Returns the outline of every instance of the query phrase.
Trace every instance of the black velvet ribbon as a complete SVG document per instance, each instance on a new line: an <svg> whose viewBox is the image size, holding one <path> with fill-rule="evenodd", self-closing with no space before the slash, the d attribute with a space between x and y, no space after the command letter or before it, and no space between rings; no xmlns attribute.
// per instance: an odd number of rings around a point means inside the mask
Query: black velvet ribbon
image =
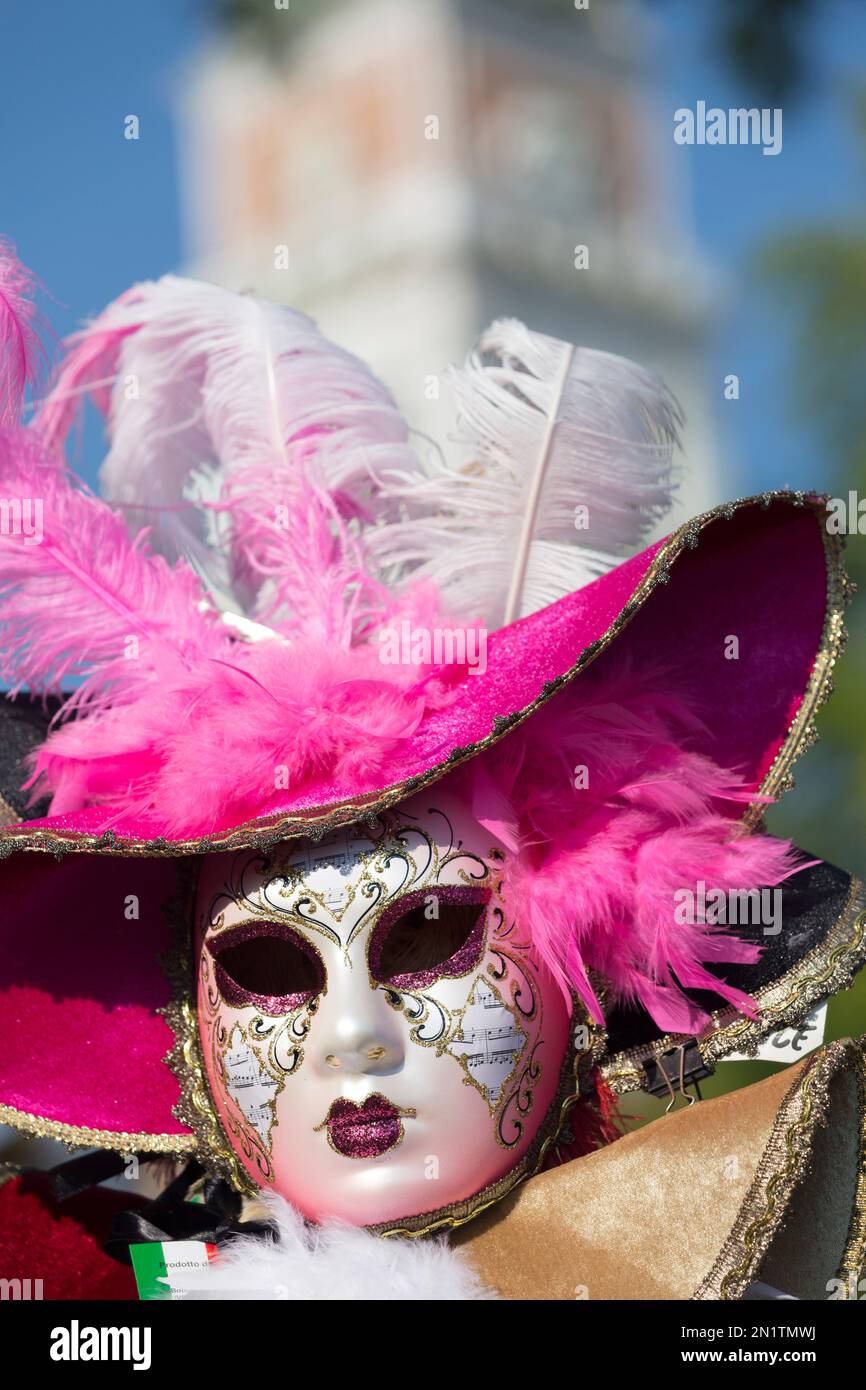
<svg viewBox="0 0 866 1390"><path fill-rule="evenodd" d="M264 1236L275 1233L276 1227L269 1220L241 1221L242 1198L225 1180L208 1176L199 1161L190 1160L182 1171L158 1197L139 1208L115 1213L105 1250L117 1262L130 1264L129 1244L183 1240L198 1240L218 1246L236 1235ZM59 1165L48 1173L54 1195L62 1201L123 1172L127 1161L124 1156L97 1150ZM188 1201L190 1187L204 1177L201 1200ZM138 1159L144 1160L153 1156L141 1154Z"/></svg>
<svg viewBox="0 0 866 1390"><path fill-rule="evenodd" d="M129 1244L157 1241L198 1240L218 1246L236 1235L261 1236L274 1233L276 1228L270 1221L239 1221L242 1205L241 1196L223 1179L205 1177L201 1201L187 1201L188 1189L206 1173L198 1161L192 1160L178 1177L155 1199L139 1209L119 1213L114 1216L106 1250L112 1257L123 1263L130 1263Z"/></svg>
<svg viewBox="0 0 866 1390"><path fill-rule="evenodd" d="M108 1150L97 1150L63 1162L50 1169L46 1174L54 1197L61 1202L78 1195L88 1189L123 1173L128 1162L128 1157ZM151 1155L139 1154L139 1161L145 1161Z"/></svg>

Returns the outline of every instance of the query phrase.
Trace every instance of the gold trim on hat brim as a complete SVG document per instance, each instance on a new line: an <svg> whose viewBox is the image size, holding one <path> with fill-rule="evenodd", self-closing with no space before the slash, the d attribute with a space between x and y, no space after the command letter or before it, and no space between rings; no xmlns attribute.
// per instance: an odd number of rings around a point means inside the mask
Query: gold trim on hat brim
<svg viewBox="0 0 866 1390"><path fill-rule="evenodd" d="M776 491L740 499L716 507L685 523L663 543L633 594L601 638L584 649L569 670L546 685L539 695L523 708L501 718L497 727L479 741L454 750L435 767L377 792L288 815L260 818L212 835L185 840L122 838L110 830L98 835L79 832L0 826L0 856L20 850L102 853L126 856L182 856L251 847L268 848L280 839L323 834L375 814L417 792L496 743L533 714L606 650L642 607L657 585L668 583L672 568L685 549L695 549L706 527L733 516L740 509L782 502L811 509L819 519L827 516L825 499L800 492ZM793 785L791 769L798 756L817 739L813 717L832 691L832 670L845 643L844 607L853 590L842 563L841 538L820 525L826 559L827 588L823 632L802 701L779 750L760 787L758 798L745 810L742 820L749 829L760 823L767 797L775 798Z"/></svg>
<svg viewBox="0 0 866 1390"><path fill-rule="evenodd" d="M863 1087L864 1054L861 1045L845 1040L831 1044L798 1067L798 1073L780 1105L769 1140L743 1204L711 1270L692 1296L697 1300L741 1300L751 1282L757 1278L774 1239L790 1218L792 1198L809 1174L818 1129L829 1122L830 1086L843 1069L853 1070L857 1089L857 1123L858 1173L845 1243L835 1269L828 1272L828 1279L839 1279L842 1266L853 1257L852 1230L862 1232L861 1183L864 1159L862 1140L864 1132ZM807 1243L814 1233L803 1232Z"/></svg>
<svg viewBox="0 0 866 1390"><path fill-rule="evenodd" d="M866 885L853 877L842 910L823 938L786 972L751 993L759 1015L751 1020L729 1005L712 1012L710 1024L700 1036L671 1033L606 1057L601 1066L602 1076L616 1094L621 1095L643 1089L646 1081L644 1063L693 1042L710 1070L732 1052L743 1052L754 1056L761 1041L771 1033L799 1024L817 1004L850 986L855 975L866 965Z"/></svg>
<svg viewBox="0 0 866 1390"><path fill-rule="evenodd" d="M858 1097L860 1116L860 1163L853 1208L844 1250L838 1272L846 1300L860 1298L859 1282L866 1273L866 1052L863 1053L858 1073Z"/></svg>
<svg viewBox="0 0 866 1390"><path fill-rule="evenodd" d="M0 1104L0 1124L9 1126L30 1139L49 1139L61 1142L72 1148L106 1148L122 1153L154 1153L193 1156L197 1151L197 1140L195 1134L178 1134L114 1131L66 1123L25 1112L4 1104Z"/></svg>

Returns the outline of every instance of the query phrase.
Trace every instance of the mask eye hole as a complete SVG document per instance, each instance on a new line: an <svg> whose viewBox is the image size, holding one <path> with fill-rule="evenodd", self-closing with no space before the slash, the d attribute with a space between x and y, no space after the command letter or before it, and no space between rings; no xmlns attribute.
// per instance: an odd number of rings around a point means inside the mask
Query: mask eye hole
<svg viewBox="0 0 866 1390"><path fill-rule="evenodd" d="M233 928L207 943L214 961L216 984L226 1002L237 1008L253 1006L270 1015L278 1016L299 1009L324 990L326 981L324 966L318 954L308 942L281 923L255 922Z"/></svg>
<svg viewBox="0 0 866 1390"><path fill-rule="evenodd" d="M484 949L486 907L490 897L489 891L470 888L451 887L408 895L381 918L370 944L369 961L371 973L378 982L398 989L425 988L439 978L463 976L478 964Z"/></svg>

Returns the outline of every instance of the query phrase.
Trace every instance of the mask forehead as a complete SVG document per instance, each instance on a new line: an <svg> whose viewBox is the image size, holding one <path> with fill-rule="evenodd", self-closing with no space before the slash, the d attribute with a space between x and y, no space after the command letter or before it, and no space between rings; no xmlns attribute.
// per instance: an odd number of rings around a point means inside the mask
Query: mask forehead
<svg viewBox="0 0 866 1390"><path fill-rule="evenodd" d="M219 933L246 915L289 915L300 925L323 930L347 948L393 899L425 887L487 884L497 880L504 852L493 836L476 822L459 802L442 796L427 809L402 807L377 818L376 825L344 828L319 841L286 841L267 856L259 852L242 852L224 867L224 876L205 875L199 893L199 926L209 936Z"/></svg>

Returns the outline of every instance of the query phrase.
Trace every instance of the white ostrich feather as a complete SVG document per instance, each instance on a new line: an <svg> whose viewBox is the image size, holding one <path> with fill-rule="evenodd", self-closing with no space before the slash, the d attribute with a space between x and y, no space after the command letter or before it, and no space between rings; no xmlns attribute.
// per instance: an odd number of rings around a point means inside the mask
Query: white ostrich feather
<svg viewBox="0 0 866 1390"><path fill-rule="evenodd" d="M154 546L172 559L183 557L195 568L220 608L301 628L317 617L330 636L340 624L333 611L345 602L345 590L365 580L357 539L362 517L390 518L397 514L386 491L376 497L376 478L396 469L411 476L418 464L408 442L408 427L388 391L360 360L329 342L303 313L198 281L168 276L136 287L116 301L77 338L43 412L43 424L55 439L69 429L70 401L93 380L115 379L111 392L93 392L108 416L110 447L99 476L104 497L126 509L132 531L148 524ZM288 516L280 525L275 518L278 507Z"/></svg>
<svg viewBox="0 0 866 1390"><path fill-rule="evenodd" d="M438 583L450 610L483 619L492 628L531 613L598 576L634 549L671 504L673 452L678 442L679 407L657 376L624 358L583 348L531 331L515 320L502 319L489 326L462 368L448 374L457 401L459 459L432 459L423 478L414 473L388 480L391 491L401 494L407 514L368 539L368 548L380 565L395 565Z"/></svg>
<svg viewBox="0 0 866 1390"><path fill-rule="evenodd" d="M281 1197L270 1193L262 1197L277 1228L277 1238L239 1237L221 1248L218 1258L208 1269L206 1289L191 1290L187 1297L197 1300L355 1301L384 1300L407 1301L482 1300L498 1298L496 1293L482 1285L465 1254L449 1247L446 1237L415 1239L394 1237L382 1238L346 1224L331 1222L309 1227L299 1212Z"/></svg>
<svg viewBox="0 0 866 1390"><path fill-rule="evenodd" d="M515 320L499 320L486 329L464 366L449 372L459 426L451 455L434 454L423 467L408 443L408 428L388 391L357 358L330 343L304 314L203 283L169 276L121 295L75 342L39 421L50 443L68 431L73 401L89 388L109 418L110 448L100 476L107 499L126 508L132 531L149 524L155 545L171 559L182 557L195 569L219 609L280 631L349 646L373 631L391 597L417 578L435 582L445 614L495 628L545 606L596 577L633 551L670 504L679 410L655 375L624 359L532 332Z"/></svg>

